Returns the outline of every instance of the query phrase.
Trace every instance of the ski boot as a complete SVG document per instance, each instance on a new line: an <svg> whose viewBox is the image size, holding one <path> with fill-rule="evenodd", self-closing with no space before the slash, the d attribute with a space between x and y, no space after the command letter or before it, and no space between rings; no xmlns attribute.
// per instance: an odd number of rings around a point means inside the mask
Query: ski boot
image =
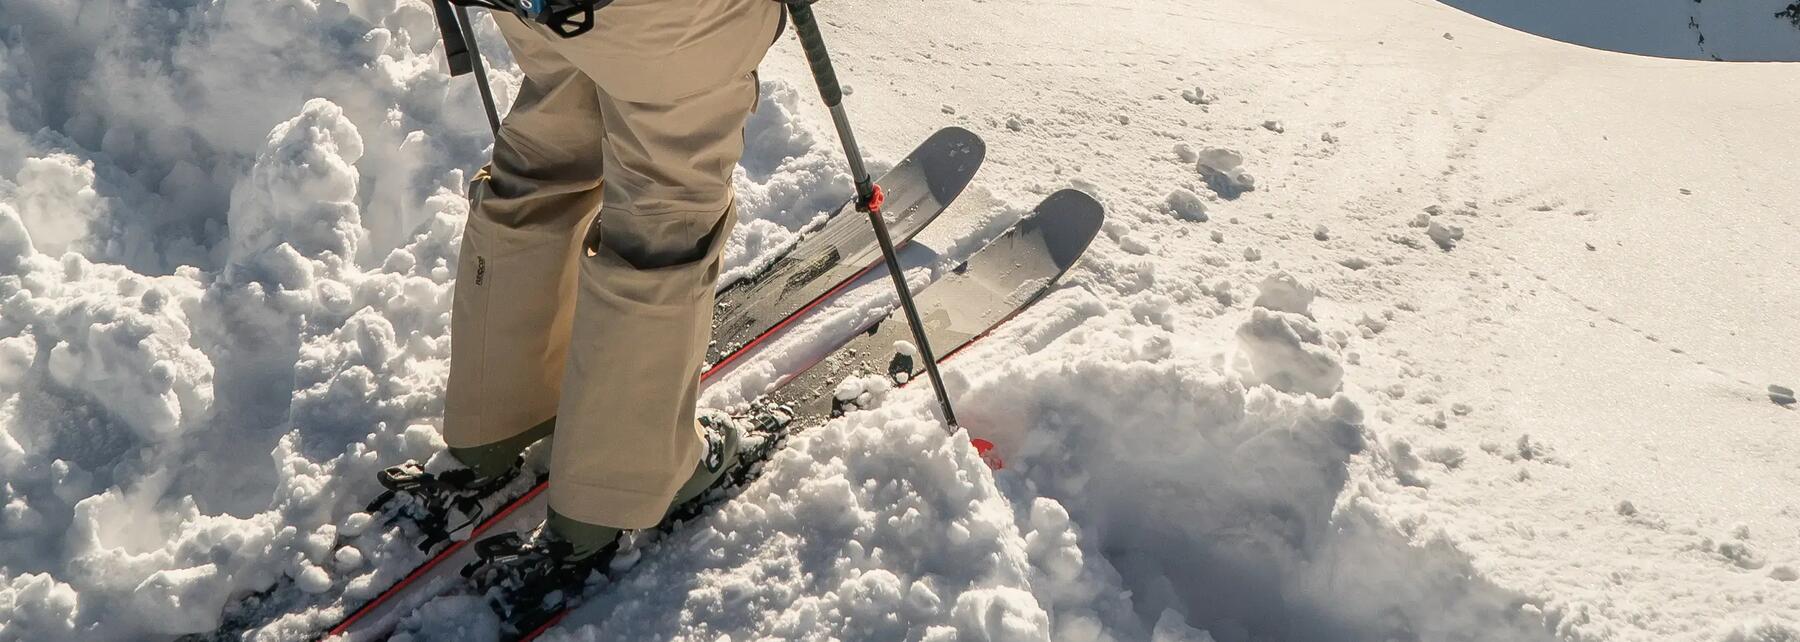
<svg viewBox="0 0 1800 642"><path fill-rule="evenodd" d="M461 570L479 594L485 595L511 634L534 630L567 607L580 592L589 575L596 570L603 572L618 553L626 531L584 524L583 546L569 542L546 522L528 535L513 532L488 537L475 543L476 560ZM659 531L697 514L710 501L713 490L740 482L754 463L767 456L795 414L785 406L762 405L741 416L707 413L698 418L707 447L691 479L679 490Z"/></svg>
<svg viewBox="0 0 1800 642"><path fill-rule="evenodd" d="M702 413L698 418L708 442L708 452L694 478L679 492L665 521L682 521L695 516L712 500L711 491L743 484L753 477L759 466L785 439L788 426L797 416L790 406L759 401L744 414Z"/></svg>
<svg viewBox="0 0 1800 642"><path fill-rule="evenodd" d="M590 574L603 568L617 553L620 531L597 552L577 557L575 545L559 536L546 522L527 535L511 532L483 539L474 544L478 559L462 569L462 574L469 579L477 594L484 596L501 622L506 638L536 629L565 609L579 596Z"/></svg>
<svg viewBox="0 0 1800 642"><path fill-rule="evenodd" d="M378 478L385 491L367 506L366 512L377 513L396 499L401 501L394 508L393 520L405 519L416 525L423 537L418 546L419 550L429 553L439 544L449 541L454 534L463 529L479 523L485 512L482 501L492 496L517 478L523 464L522 459L504 473L489 477L478 477L472 469L460 468L437 473L426 472L423 466L412 460L379 472ZM452 520L457 517L456 526L451 526Z"/></svg>

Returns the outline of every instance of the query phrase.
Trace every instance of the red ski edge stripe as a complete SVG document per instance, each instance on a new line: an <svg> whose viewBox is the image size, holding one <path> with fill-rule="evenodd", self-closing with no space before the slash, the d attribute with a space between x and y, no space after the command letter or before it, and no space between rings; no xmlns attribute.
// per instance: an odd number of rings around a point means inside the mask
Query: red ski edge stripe
<svg viewBox="0 0 1800 642"><path fill-rule="evenodd" d="M760 335L709 367L702 375L702 381L717 372L722 372L724 368L784 329L826 301L845 289L875 268L878 263L871 263L853 275L846 278L838 284Z"/></svg>
<svg viewBox="0 0 1800 642"><path fill-rule="evenodd" d="M570 611L569 609L564 609L532 631L520 639L519 642L529 642L535 639L551 628L559 624L562 620L566 618Z"/></svg>

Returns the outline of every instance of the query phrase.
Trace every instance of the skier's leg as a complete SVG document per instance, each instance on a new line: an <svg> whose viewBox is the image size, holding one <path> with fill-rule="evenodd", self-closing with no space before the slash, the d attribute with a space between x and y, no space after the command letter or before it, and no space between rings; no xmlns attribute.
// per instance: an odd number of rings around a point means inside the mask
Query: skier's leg
<svg viewBox="0 0 1800 642"><path fill-rule="evenodd" d="M575 258L583 222L598 210L602 197L604 131L596 86L586 75L555 50L544 37L516 19L502 15L496 20L526 78L495 142L492 163L471 183L472 207L465 230L452 313L452 355L443 433L454 457L483 475L494 475L512 466L521 450L551 432L562 385L565 357L574 312Z"/></svg>
<svg viewBox="0 0 1800 642"><path fill-rule="evenodd" d="M581 329L569 341L549 488L548 522L502 564L483 563L472 578L510 617L518 606L540 610L550 595L577 586L622 530L654 527L699 467L717 480L715 459L695 420L700 368L710 336L714 293L726 240L737 218L731 179L744 147L743 127L758 98L754 70L771 43L782 9L769 0L613 0L595 19L593 32L563 40L537 24L531 28L595 82L605 130L604 210L581 236L573 327Z"/></svg>
<svg viewBox="0 0 1800 642"><path fill-rule="evenodd" d="M620 528L647 528L659 522L679 488L688 480L703 449L695 424L699 372L710 335L711 315L723 248L736 217L730 181L744 144L742 128L756 100L755 78L748 72L710 90L668 103L633 103L601 94L608 131L608 158L605 207L582 259L576 323L581 330L572 343L565 392L559 413L562 423L552 457L550 504L558 515L583 523Z"/></svg>

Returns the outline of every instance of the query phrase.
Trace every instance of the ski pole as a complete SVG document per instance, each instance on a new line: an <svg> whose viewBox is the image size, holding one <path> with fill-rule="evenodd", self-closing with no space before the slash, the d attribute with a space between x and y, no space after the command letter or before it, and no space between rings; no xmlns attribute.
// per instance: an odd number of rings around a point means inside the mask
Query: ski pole
<svg viewBox="0 0 1800 642"><path fill-rule="evenodd" d="M884 196L879 186L874 183L865 166L842 104L843 94L809 0L787 0L787 6L824 102L829 109L847 157L857 192L857 209L867 214L891 276L901 304L946 420L953 429L958 425L933 352L900 265L881 211Z"/></svg>
<svg viewBox="0 0 1800 642"><path fill-rule="evenodd" d="M488 128L493 129L493 136L500 137L500 111L493 106L493 89L488 84L488 68L481 60L481 45L475 42L475 31L468 21L468 8L461 5L454 5L455 21L463 33L463 42L468 48L468 62L475 73L475 90L481 91L481 107L488 111ZM450 76L455 76L455 63L452 62Z"/></svg>

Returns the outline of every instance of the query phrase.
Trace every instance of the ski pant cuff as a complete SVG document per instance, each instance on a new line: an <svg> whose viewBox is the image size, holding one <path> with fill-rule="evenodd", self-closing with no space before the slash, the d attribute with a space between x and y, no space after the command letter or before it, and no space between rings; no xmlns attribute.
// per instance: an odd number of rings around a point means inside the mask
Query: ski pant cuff
<svg viewBox="0 0 1800 642"><path fill-rule="evenodd" d="M505 473L515 466L521 453L527 448L553 432L556 421L554 416L523 432L496 442L475 446L450 446L449 451L453 458L482 477L494 477Z"/></svg>
<svg viewBox="0 0 1800 642"><path fill-rule="evenodd" d="M672 498L669 494L651 493L586 484L570 479L553 479L548 488L550 509L559 515L578 522L627 530L649 529L657 526L668 511Z"/></svg>

